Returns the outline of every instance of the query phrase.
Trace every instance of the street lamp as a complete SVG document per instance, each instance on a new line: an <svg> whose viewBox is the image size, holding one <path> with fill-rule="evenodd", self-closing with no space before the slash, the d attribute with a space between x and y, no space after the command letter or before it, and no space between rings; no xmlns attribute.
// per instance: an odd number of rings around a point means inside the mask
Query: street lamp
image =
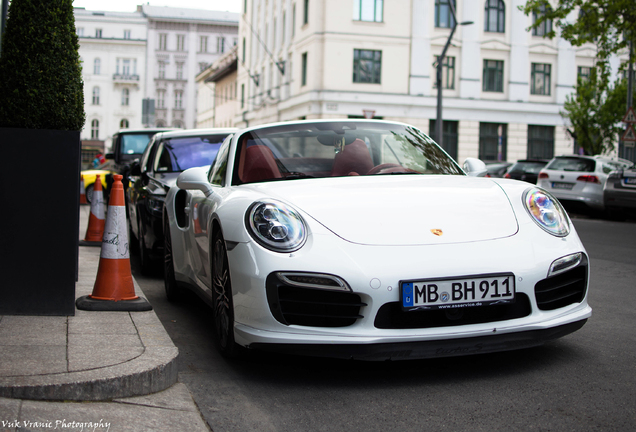
<svg viewBox="0 0 636 432"><path fill-rule="evenodd" d="M446 52L450 44L457 26L457 23L454 4L454 0L450 0L448 3L452 16L452 25L451 32L441 54L437 60L436 72L437 94L437 115L435 127L435 134L438 145L443 146L443 128L442 105L442 73L444 60ZM459 23L459 25L469 25L473 24L473 21L466 21Z"/></svg>

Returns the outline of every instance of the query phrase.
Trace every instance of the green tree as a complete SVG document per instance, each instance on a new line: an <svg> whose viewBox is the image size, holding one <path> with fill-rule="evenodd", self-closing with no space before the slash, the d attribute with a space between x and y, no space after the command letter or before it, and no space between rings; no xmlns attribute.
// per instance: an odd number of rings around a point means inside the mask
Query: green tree
<svg viewBox="0 0 636 432"><path fill-rule="evenodd" d="M604 92L599 91L598 77L597 70L593 68L589 79L579 77L575 93L566 97L564 105L564 111L560 114L569 121L578 145L589 154L600 154L613 150L619 136L624 130L620 120L625 113L625 103L627 95L627 79L622 79L608 85Z"/></svg>
<svg viewBox="0 0 636 432"><path fill-rule="evenodd" d="M78 131L82 129L85 121L83 88L80 60L78 52L79 46L75 28L72 0L12 0L9 6L8 17L2 41L2 47L0 59L0 127L15 128L45 129Z"/></svg>
<svg viewBox="0 0 636 432"><path fill-rule="evenodd" d="M575 46L580 46L586 43L594 43L597 47L597 67L599 71L599 76L597 80L598 89L604 91L610 83L610 72L609 60L612 55L627 52L630 40L636 43L636 6L633 0L557 0L555 9L551 7L549 0L528 0L525 6L520 8L525 14L533 16L533 23L530 28L535 29L540 28L548 21L553 23L550 30L545 33L545 37L554 38L559 28L561 37Z"/></svg>

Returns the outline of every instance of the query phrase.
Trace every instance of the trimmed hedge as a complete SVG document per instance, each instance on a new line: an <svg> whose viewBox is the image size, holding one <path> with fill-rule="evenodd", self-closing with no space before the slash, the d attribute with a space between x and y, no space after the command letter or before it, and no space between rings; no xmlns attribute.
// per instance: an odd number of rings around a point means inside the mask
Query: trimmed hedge
<svg viewBox="0 0 636 432"><path fill-rule="evenodd" d="M78 52L79 46L75 28L72 0L12 0L9 6L8 18L2 40L2 50L0 54L0 127L81 131L85 121L83 87L80 61Z"/></svg>

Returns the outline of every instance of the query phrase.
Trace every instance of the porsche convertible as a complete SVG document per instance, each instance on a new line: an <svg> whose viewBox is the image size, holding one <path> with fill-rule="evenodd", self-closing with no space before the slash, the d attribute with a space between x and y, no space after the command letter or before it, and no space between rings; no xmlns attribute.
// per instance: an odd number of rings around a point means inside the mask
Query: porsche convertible
<svg viewBox="0 0 636 432"><path fill-rule="evenodd" d="M237 131L224 140L212 166L185 170L167 195L164 215L165 249L165 289L169 300L177 300L188 288L210 305L217 348L230 359L252 349L292 354L366 360L397 360L488 353L536 346L579 330L592 314L587 299L590 260L562 204L545 190L525 182L500 178L485 178L485 163L469 157L461 167L421 130L407 124L372 120L314 120L262 125Z"/></svg>

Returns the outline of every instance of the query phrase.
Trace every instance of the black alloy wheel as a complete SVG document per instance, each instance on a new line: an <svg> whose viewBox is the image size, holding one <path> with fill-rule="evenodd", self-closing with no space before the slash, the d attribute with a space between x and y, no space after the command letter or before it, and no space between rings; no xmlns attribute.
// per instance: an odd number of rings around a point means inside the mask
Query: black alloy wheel
<svg viewBox="0 0 636 432"><path fill-rule="evenodd" d="M234 334L234 315L232 291L226 247L225 242L221 233L217 231L212 242L213 252L211 255L212 289L214 331L217 348L224 357L229 358L237 358L240 354L240 347L235 343Z"/></svg>
<svg viewBox="0 0 636 432"><path fill-rule="evenodd" d="M164 224L163 222L164 230L164 285L167 299L171 302L177 302L181 300L183 296L183 291L178 285L175 276L174 264L172 252L172 245L169 222L167 214L164 214Z"/></svg>
<svg viewBox="0 0 636 432"><path fill-rule="evenodd" d="M152 264L149 255L148 249L145 244L145 234L144 225L138 217L138 234L139 254L142 274L147 275L151 275L152 271Z"/></svg>

